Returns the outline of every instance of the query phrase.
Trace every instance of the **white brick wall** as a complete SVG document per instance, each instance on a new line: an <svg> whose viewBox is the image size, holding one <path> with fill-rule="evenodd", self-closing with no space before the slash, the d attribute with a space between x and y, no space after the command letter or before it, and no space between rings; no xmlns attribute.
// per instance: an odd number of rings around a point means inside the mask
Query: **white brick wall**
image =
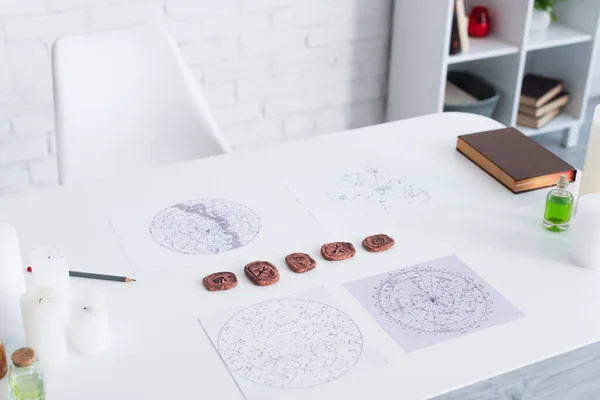
<svg viewBox="0 0 600 400"><path fill-rule="evenodd" d="M56 184L57 180L50 62L51 45L61 35L109 30L144 22L163 23L175 37L226 137L234 149L307 137L377 123L383 121L392 0L0 0L0 195Z"/></svg>

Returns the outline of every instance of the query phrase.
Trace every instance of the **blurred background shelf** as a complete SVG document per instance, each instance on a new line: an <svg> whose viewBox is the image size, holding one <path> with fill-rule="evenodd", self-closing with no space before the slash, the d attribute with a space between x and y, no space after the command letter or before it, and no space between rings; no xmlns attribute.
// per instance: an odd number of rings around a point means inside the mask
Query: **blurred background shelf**
<svg viewBox="0 0 600 400"><path fill-rule="evenodd" d="M481 39L470 38L471 47L469 51L455 55L449 55L451 31L455 0L434 0L435 7L430 1L395 1L387 105L387 120L391 121L439 112L443 111L448 71L462 71L474 74L487 81L500 94L493 118L507 126L516 126L523 76L528 73L546 76L559 80L564 83L564 90L569 92L569 102L563 107L563 114L540 130L522 128L528 135L537 136L550 132L563 131L562 144L567 147L576 147L581 124L585 119L591 84L591 67L596 54L596 47L600 17L600 0L574 0L557 2L555 8L557 19L544 32L530 32L534 10L534 0L464 0L467 15L476 6L485 6L489 10L491 31L488 37Z"/></svg>
<svg viewBox="0 0 600 400"><path fill-rule="evenodd" d="M592 35L567 27L557 23L552 23L547 30L540 32L530 32L526 47L528 51L538 50L548 48L555 47L584 42L592 40Z"/></svg>
<svg viewBox="0 0 600 400"><path fill-rule="evenodd" d="M579 123L579 120L567 114L561 114L553 120L546 125L538 129L529 128L521 125L517 125L517 128L527 136L534 136L550 132L553 132L561 130L568 129Z"/></svg>
<svg viewBox="0 0 600 400"><path fill-rule="evenodd" d="M467 52L461 53L454 55L449 55L447 59L447 64L453 64L477 60L496 57L518 53L519 49L518 47L492 37L488 37L484 38L470 38L471 49Z"/></svg>

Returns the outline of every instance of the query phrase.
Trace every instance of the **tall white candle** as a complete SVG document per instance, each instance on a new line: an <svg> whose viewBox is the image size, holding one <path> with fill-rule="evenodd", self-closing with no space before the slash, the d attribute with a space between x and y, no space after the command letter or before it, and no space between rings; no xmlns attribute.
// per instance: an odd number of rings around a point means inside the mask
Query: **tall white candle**
<svg viewBox="0 0 600 400"><path fill-rule="evenodd" d="M25 334L28 347L33 348L40 358L40 362L50 365L58 365L65 361L67 352L66 341L66 329L64 315L64 299L54 288L35 287L24 294L21 298L21 308L25 330Z"/></svg>
<svg viewBox="0 0 600 400"><path fill-rule="evenodd" d="M600 194L586 194L579 199L577 212L576 216L571 225L572 241L570 252L571 260L578 266L589 269L600 269Z"/></svg>
<svg viewBox="0 0 600 400"><path fill-rule="evenodd" d="M69 271L67 260L63 253L57 248L49 246L45 246L34 249L30 256L30 264L32 268L33 282L36 287L49 287L55 289L64 300L65 316L68 316L68 305L71 294Z"/></svg>
<svg viewBox="0 0 600 400"><path fill-rule="evenodd" d="M579 190L579 197L591 193L600 193L600 106L597 106L595 110L592 126L587 149Z"/></svg>
<svg viewBox="0 0 600 400"><path fill-rule="evenodd" d="M0 222L0 341L3 341L9 354L18 348L24 346L24 338L23 323L20 310L19 300L25 291L24 268L21 257L17 235L15 228L8 224Z"/></svg>
<svg viewBox="0 0 600 400"><path fill-rule="evenodd" d="M79 354L86 355L97 355L107 350L110 345L110 336L108 314L102 294L96 291L90 291L79 298L75 298L73 302L74 306L71 312L70 332L71 342L74 348Z"/></svg>

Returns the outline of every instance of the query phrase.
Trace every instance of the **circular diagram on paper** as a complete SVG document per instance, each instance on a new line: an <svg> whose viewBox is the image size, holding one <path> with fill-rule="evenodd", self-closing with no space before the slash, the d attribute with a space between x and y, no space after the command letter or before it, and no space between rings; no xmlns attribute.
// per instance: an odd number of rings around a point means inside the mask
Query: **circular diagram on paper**
<svg viewBox="0 0 600 400"><path fill-rule="evenodd" d="M333 380L344 374L355 365L361 355L363 344L362 334L358 327L346 314L335 308L325 304L307 300L284 299L264 302L245 309L235 315L224 325L219 334L217 346L222 358L232 372L257 384L274 388L304 388L319 385Z"/></svg>
<svg viewBox="0 0 600 400"><path fill-rule="evenodd" d="M158 244L166 248L180 253L194 255L204 255L221 253L244 246L254 239L261 230L261 221L258 215L251 209L244 205L233 201L220 199L201 199L178 203L163 210L154 217L149 228L151 234Z"/></svg>
<svg viewBox="0 0 600 400"><path fill-rule="evenodd" d="M411 268L393 274L382 280L381 285L376 288L375 305L386 318L403 328L420 334L433 335L449 335L457 333L465 333L473 329L479 328L488 318L492 312L493 304L489 293L484 287L473 280L458 273L442 269L420 268Z"/></svg>
<svg viewBox="0 0 600 400"><path fill-rule="evenodd" d="M351 203L365 207L373 207L385 210L395 207L401 207L413 204L429 202L430 198L429 193L410 183L405 177L393 175L374 167L368 166L362 170L355 173L347 174L341 177L329 195L332 200Z"/></svg>

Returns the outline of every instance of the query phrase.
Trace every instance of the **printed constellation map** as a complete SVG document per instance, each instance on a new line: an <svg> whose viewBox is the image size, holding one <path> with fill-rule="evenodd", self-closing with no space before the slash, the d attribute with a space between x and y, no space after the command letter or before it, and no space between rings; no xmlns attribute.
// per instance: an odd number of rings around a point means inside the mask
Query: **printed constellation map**
<svg viewBox="0 0 600 400"><path fill-rule="evenodd" d="M232 372L254 383L272 388L305 388L318 385L334 380L352 368L360 357L363 346L363 339L360 329L346 314L331 306L314 301L297 299L283 299L264 302L245 309L236 314L224 325L219 334L217 342L217 348L223 360Z"/></svg>
<svg viewBox="0 0 600 400"><path fill-rule="evenodd" d="M444 335L458 333L465 333L474 328L478 328L487 320L493 309L493 302L488 291L482 285L475 282L472 278L466 277L461 274L442 269L424 268L415 267L395 273L384 279L374 295L375 305L389 320L397 324L402 328L413 331L419 334L436 335Z"/></svg>
<svg viewBox="0 0 600 400"><path fill-rule="evenodd" d="M352 294L371 315L405 351L412 351L500 324L520 318L524 315L496 290L486 282L456 256L449 256L410 267L398 269L344 284Z"/></svg>
<svg viewBox="0 0 600 400"><path fill-rule="evenodd" d="M229 200L219 199L202 199L188 201L176 204L161 211L152 220L149 229L152 236L163 247L183 254L198 255L216 254L241 247L247 244L257 236L261 229L261 220L255 212L246 206Z"/></svg>
<svg viewBox="0 0 600 400"><path fill-rule="evenodd" d="M394 176L372 166L368 166L358 172L344 175L338 181L334 190L328 194L332 201L339 201L350 202L358 205L373 206L386 210L394 206L418 203L423 203L429 201L430 197L429 193L407 182L407 178L400 176Z"/></svg>

